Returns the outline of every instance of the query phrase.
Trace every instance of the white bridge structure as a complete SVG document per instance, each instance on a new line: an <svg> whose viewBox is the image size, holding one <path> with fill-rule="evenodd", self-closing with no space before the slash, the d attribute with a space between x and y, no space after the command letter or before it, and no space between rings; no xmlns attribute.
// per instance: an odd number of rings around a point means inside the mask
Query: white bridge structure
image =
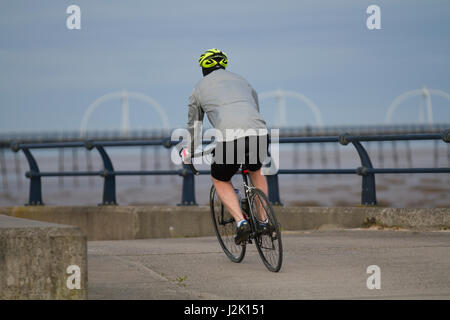
<svg viewBox="0 0 450 320"><path fill-rule="evenodd" d="M319 108L315 105L313 101L304 95L300 93L292 91L278 90L260 93L258 96L260 100L275 98L277 102L277 116L274 125L281 127L287 127L286 101L286 97L293 98L303 103L303 105L310 109L314 116L316 126L321 127L324 125L322 115Z"/></svg>
<svg viewBox="0 0 450 320"><path fill-rule="evenodd" d="M413 97L420 96L422 97L419 107L419 120L421 124L433 125L433 115L432 106L431 95L436 95L445 98L450 101L450 94L438 89L429 89L424 86L422 89L418 89L409 91L402 94L395 99L391 104L386 114L386 123L391 124L394 112L404 101Z"/></svg>
<svg viewBox="0 0 450 320"><path fill-rule="evenodd" d="M151 107L158 114L163 129L166 134L168 134L170 130L170 125L168 116L162 105L155 99L142 93L136 92L129 92L124 90L103 95L94 101L84 112L81 124L80 133L81 139L86 137L87 126L92 113L103 104L109 101L117 99L121 99L121 135L127 138L130 127L129 106L129 99L135 99L140 101Z"/></svg>
<svg viewBox="0 0 450 320"><path fill-rule="evenodd" d="M103 104L109 101L119 99L121 102L121 136L127 137L130 129L129 104L129 99L135 99L143 102L150 107L157 113L164 132L168 135L171 128L168 115L161 104L155 99L142 93L123 90L106 94L95 100L85 111L81 122L80 135L82 139L86 137L88 122L93 112ZM417 96L421 97L419 108L419 120L421 124L433 125L433 115L431 95L439 96L450 101L450 94L441 90L424 87L421 89L417 89L405 92L393 100L386 113L385 123L392 124L394 112L401 106L404 101ZM276 99L276 116L274 125L280 127L284 127L288 126L286 104L286 98L292 98L302 102L301 106L304 106L312 112L317 127L323 127L324 123L321 111L313 101L299 92L282 90L278 90L263 92L258 95L260 101L267 99Z"/></svg>
<svg viewBox="0 0 450 320"><path fill-rule="evenodd" d="M129 92L124 90L106 94L95 100L85 111L81 122L80 137L86 138L88 122L94 111L107 102L119 99L121 102L121 136L127 137L130 129L129 104L129 99L135 99L145 103L156 111L159 116L162 128L167 135L171 129L168 116L162 105L155 99L142 93L136 92ZM304 95L298 92L282 90L277 90L260 93L258 96L260 101L266 99L271 99L275 98L277 102L277 108L275 125L281 127L287 127L286 98L292 98L298 100L312 112L315 120L315 125L322 128L324 124L322 115L319 108L315 105L313 101Z"/></svg>

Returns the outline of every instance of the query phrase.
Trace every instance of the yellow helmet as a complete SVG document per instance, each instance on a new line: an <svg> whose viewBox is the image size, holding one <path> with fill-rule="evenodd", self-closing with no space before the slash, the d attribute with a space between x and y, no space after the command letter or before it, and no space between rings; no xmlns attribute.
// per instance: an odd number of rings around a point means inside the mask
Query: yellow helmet
<svg viewBox="0 0 450 320"><path fill-rule="evenodd" d="M218 64L224 68L226 68L228 61L227 55L223 52L217 49L213 48L208 50L200 56L199 61L199 66L203 68L211 68L217 66Z"/></svg>

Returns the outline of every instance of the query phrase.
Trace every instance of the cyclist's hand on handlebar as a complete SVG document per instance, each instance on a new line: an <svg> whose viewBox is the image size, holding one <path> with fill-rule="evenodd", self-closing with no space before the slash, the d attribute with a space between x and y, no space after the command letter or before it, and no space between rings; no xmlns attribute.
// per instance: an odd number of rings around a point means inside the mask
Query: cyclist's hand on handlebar
<svg viewBox="0 0 450 320"><path fill-rule="evenodd" d="M190 159L191 158L190 153L187 148L182 148L179 153L179 154L182 159L183 163L188 164Z"/></svg>

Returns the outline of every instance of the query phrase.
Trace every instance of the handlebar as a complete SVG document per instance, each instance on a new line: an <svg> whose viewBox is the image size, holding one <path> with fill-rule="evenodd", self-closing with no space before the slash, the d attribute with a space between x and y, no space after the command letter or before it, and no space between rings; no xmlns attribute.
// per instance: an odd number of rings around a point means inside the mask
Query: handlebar
<svg viewBox="0 0 450 320"><path fill-rule="evenodd" d="M200 173L195 167L192 162L193 159L198 157L202 157L206 155L210 154L213 152L214 148L213 148L208 149L208 150L195 153L190 157L190 161L188 164L190 168L194 175L199 175Z"/></svg>
<svg viewBox="0 0 450 320"><path fill-rule="evenodd" d="M197 170L196 169L192 163L192 162L188 164L191 170L194 175L199 175L199 171Z"/></svg>

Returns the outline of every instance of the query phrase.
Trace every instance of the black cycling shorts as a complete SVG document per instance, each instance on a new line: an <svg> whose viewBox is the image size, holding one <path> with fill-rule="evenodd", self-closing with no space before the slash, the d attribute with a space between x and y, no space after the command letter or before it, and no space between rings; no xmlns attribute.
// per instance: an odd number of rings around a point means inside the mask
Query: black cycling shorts
<svg viewBox="0 0 450 320"><path fill-rule="evenodd" d="M248 136L227 142L218 142L212 154L213 158L211 166L211 176L216 179L222 181L230 181L232 177L239 169L242 164L250 171L256 171L262 168L262 164L268 155L269 137L268 135L263 135L261 136Z"/></svg>

